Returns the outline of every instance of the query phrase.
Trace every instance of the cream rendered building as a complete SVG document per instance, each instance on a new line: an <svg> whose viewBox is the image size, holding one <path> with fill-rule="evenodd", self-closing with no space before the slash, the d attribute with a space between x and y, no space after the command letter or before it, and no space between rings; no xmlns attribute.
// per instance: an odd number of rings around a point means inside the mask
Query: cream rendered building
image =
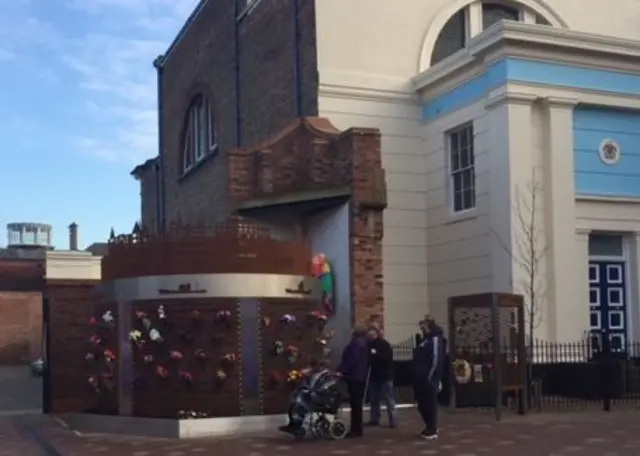
<svg viewBox="0 0 640 456"><path fill-rule="evenodd" d="M404 339L416 329L416 321L428 310L444 320L448 296L492 291L519 292L526 274L513 253L522 234L515 197L533 186L540 189L536 215L548 249L541 264L542 318L536 336L549 340L572 341L584 337L587 331L609 330L614 344L640 337L640 29L640 2L636 0L532 0L510 1L453 0L322 0L316 2L319 78L319 115L330 118L338 127L376 127L382 130L383 163L387 171L389 206L385 213L384 262L386 332L392 340Z"/></svg>

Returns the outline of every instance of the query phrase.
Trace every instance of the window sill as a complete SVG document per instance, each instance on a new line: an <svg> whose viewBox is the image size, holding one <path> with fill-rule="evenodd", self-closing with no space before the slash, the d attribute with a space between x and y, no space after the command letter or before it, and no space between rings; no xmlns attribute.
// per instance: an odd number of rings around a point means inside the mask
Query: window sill
<svg viewBox="0 0 640 456"><path fill-rule="evenodd" d="M459 223L476 219L478 216L476 208L458 212L454 212L449 215L449 219L445 223L445 225L451 225Z"/></svg>
<svg viewBox="0 0 640 456"><path fill-rule="evenodd" d="M202 168L207 162L211 161L214 157L218 155L218 149L208 154L201 159L188 169L184 171L180 177L178 178L178 182L182 182Z"/></svg>

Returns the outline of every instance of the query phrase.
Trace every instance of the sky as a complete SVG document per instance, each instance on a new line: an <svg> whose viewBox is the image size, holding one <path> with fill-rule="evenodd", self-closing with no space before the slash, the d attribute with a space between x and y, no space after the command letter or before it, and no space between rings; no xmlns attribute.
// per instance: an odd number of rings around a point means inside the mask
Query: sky
<svg viewBox="0 0 640 456"><path fill-rule="evenodd" d="M140 215L140 187L129 173L136 165L157 154L156 72L151 62L165 51L196 4L198 0L0 0L0 210L0 246L7 244L5 224L22 221L49 223L54 227L54 245L61 250L68 247L67 226L73 222L79 224L80 243L83 247L106 240L112 226L116 232L129 232Z"/></svg>

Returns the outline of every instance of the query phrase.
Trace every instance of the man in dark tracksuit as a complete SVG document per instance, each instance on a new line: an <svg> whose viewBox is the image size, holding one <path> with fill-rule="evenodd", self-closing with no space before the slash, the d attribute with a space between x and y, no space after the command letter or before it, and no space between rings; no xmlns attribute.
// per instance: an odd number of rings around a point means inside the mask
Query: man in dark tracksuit
<svg viewBox="0 0 640 456"><path fill-rule="evenodd" d="M425 439L436 439L438 435L438 402L437 398L444 371L444 362L446 351L442 329L436 323L432 317L428 316L419 324L424 338L414 351L414 391L418 410L426 427L420 436Z"/></svg>

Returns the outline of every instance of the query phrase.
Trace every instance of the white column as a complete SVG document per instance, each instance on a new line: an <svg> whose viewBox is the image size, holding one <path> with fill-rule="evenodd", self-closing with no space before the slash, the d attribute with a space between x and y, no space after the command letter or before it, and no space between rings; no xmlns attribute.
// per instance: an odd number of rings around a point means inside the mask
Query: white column
<svg viewBox="0 0 640 456"><path fill-rule="evenodd" d="M483 32L483 24L482 3L478 1L469 5L465 11L466 13L466 35L467 41Z"/></svg>
<svg viewBox="0 0 640 456"><path fill-rule="evenodd" d="M582 338L589 325L588 299L584 301L583 275L579 271L588 266L576 264L578 257L576 235L573 122L573 110L578 101L571 99L547 98L545 102L545 133L546 137L544 189L546 213L547 213L545 231L549 244L547 255L548 278L547 293L550 313L549 318L550 339L558 341L574 341Z"/></svg>
<svg viewBox="0 0 640 456"><path fill-rule="evenodd" d="M627 299L628 316L628 320L627 324L629 341L634 342L640 340L640 232L635 232L631 238L631 252L628 264L629 290L629 295ZM640 356L640 353L635 354Z"/></svg>
<svg viewBox="0 0 640 456"><path fill-rule="evenodd" d="M515 189L531 177L533 144L532 119L532 104L536 97L526 94L513 93L505 90L498 90L487 101L486 106L487 112L490 159L490 217L493 287L493 292L512 292L524 294L521 268L518 263L515 241L518 232L513 209Z"/></svg>
<svg viewBox="0 0 640 456"><path fill-rule="evenodd" d="M576 269L576 281L574 307L575 316L574 320L577 327L569 332L577 334L581 331L584 336L590 327L589 316L589 310L590 306L589 297L589 236L592 230L579 228L575 232L576 256L574 262ZM586 315L586 322L583 316Z"/></svg>

